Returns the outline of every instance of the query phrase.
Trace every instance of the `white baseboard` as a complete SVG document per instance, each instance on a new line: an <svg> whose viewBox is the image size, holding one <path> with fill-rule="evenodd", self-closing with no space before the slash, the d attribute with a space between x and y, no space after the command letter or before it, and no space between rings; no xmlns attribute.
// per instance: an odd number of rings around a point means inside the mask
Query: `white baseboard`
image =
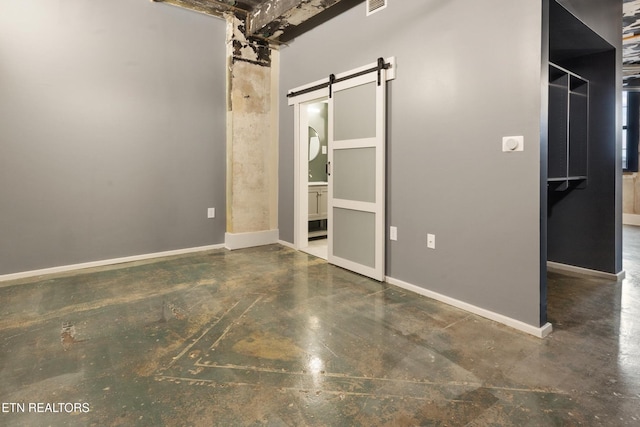
<svg viewBox="0 0 640 427"><path fill-rule="evenodd" d="M623 270L617 274L588 269L571 265L548 261L547 266L548 271L564 273L583 275L618 281L624 279L627 273Z"/></svg>
<svg viewBox="0 0 640 427"><path fill-rule="evenodd" d="M0 275L0 282L45 275L50 274L66 272L95 267L99 267L137 261L192 253L224 248L223 244L205 246L181 249L126 257L76 264L15 273L4 275Z"/></svg>
<svg viewBox="0 0 640 427"><path fill-rule="evenodd" d="M225 233L225 247L230 250L233 250L252 247L278 243L279 237L279 229L265 231L244 233Z"/></svg>
<svg viewBox="0 0 640 427"><path fill-rule="evenodd" d="M540 327L536 327L515 319L484 309L462 301L443 295L391 277L387 277L386 282L407 290L439 301L478 315L540 338L546 337L552 330L552 326L549 322Z"/></svg>
<svg viewBox="0 0 640 427"><path fill-rule="evenodd" d="M634 214L623 213L623 224L626 225L640 226L640 215Z"/></svg>

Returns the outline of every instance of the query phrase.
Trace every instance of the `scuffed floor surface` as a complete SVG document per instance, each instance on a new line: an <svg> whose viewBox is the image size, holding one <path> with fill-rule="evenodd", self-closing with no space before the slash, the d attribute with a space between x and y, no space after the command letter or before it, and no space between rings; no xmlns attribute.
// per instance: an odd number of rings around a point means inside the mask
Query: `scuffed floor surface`
<svg viewBox="0 0 640 427"><path fill-rule="evenodd" d="M640 426L640 230L626 229L632 235L625 263L628 278L621 282L549 274L549 317L555 331L544 340L386 284L381 284L326 264L323 260L276 245L230 252L222 250L4 283L0 291L0 426L545 426Z"/></svg>

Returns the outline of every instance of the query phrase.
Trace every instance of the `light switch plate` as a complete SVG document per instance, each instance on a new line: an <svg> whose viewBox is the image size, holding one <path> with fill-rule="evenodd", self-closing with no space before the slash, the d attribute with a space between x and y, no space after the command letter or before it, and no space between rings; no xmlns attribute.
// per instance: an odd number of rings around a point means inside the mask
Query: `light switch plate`
<svg viewBox="0 0 640 427"><path fill-rule="evenodd" d="M207 213L207 217L210 218L215 218L215 208L208 208Z"/></svg>
<svg viewBox="0 0 640 427"><path fill-rule="evenodd" d="M524 150L524 136L507 136L502 138L502 152L515 152Z"/></svg>
<svg viewBox="0 0 640 427"><path fill-rule="evenodd" d="M397 241L397 227L393 226L390 226L390 230L389 237L391 241Z"/></svg>
<svg viewBox="0 0 640 427"><path fill-rule="evenodd" d="M428 234L427 237L427 247L431 249L435 249L435 235L433 234Z"/></svg>

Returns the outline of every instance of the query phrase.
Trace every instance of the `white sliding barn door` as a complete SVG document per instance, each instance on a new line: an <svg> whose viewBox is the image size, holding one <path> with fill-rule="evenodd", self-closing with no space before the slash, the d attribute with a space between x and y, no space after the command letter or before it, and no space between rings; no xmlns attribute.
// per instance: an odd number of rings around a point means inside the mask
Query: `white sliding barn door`
<svg viewBox="0 0 640 427"><path fill-rule="evenodd" d="M383 69L335 83L330 88L328 130L329 139L328 176L329 195L328 204L328 262L381 281L385 279L385 174L386 70Z"/></svg>

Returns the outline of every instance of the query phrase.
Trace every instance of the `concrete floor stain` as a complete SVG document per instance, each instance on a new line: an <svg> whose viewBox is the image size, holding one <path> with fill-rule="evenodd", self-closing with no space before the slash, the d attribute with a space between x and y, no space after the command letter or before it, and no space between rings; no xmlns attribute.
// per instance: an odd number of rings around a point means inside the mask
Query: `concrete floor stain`
<svg viewBox="0 0 640 427"><path fill-rule="evenodd" d="M62 328L60 334L60 339L62 346L65 351L69 350L73 344L84 342L86 340L80 340L76 339L76 329L74 325L69 322L62 322Z"/></svg>
<svg viewBox="0 0 640 427"><path fill-rule="evenodd" d="M240 340L233 345L232 350L240 354L260 359L288 361L298 360L304 356L305 352L300 348L290 339L273 333L268 331L257 331L252 333L247 337Z"/></svg>
<svg viewBox="0 0 640 427"><path fill-rule="evenodd" d="M549 274L549 316L555 331L542 341L468 313L331 266L318 259L278 245L234 251L221 250L101 268L6 284L0 290L3 304L0 329L0 402L88 402L91 411L71 414L0 413L0 425L11 427L37 425L126 426L409 426L638 425L640 421L640 347L638 343L640 304L640 245L624 259L629 278L619 282ZM640 242L640 231L626 229L625 242Z"/></svg>

